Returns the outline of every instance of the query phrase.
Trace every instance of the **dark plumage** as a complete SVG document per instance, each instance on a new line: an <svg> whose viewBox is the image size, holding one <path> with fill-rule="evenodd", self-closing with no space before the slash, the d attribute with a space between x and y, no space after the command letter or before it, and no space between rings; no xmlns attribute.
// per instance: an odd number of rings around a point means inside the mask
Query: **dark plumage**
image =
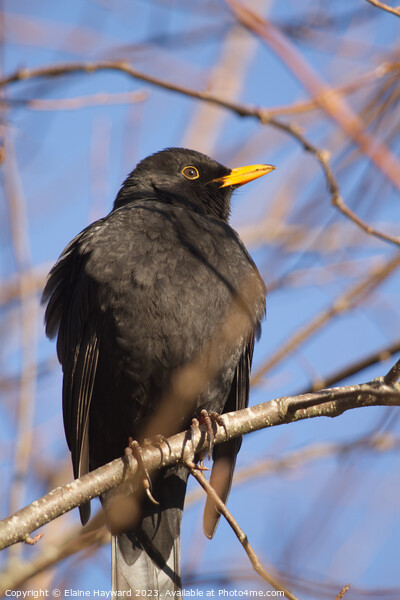
<svg viewBox="0 0 400 600"><path fill-rule="evenodd" d="M127 178L118 194L111 213L87 227L68 245L49 274L43 296L47 306L45 318L47 336L52 337L58 333L57 350L63 369L63 412L66 437L72 456L74 475L78 477L123 454L130 435L140 442L154 427L153 419L161 402L174 388L175 376L186 365L200 360L209 376L193 398L174 397L173 419L157 424L157 432L167 436L185 429L201 410L226 412L247 407L254 337L258 335L265 308L265 289L256 267L237 234L228 224L231 192L237 186L273 169L268 165L232 170L195 151L171 148L144 159ZM119 535L114 545L114 585L120 589L158 589L161 594L180 585L179 532L187 478L186 468L180 466L164 470L154 480L153 496L161 503L158 507L143 501L141 519L131 531ZM227 498L240 441L235 440L214 449L213 477L223 500ZM212 504L207 502L204 524L206 535L212 537L219 517ZM223 334L224 326L236 333L235 324L227 323L232 305L244 324L231 339ZM91 514L89 505L80 506L82 523L86 522Z"/></svg>

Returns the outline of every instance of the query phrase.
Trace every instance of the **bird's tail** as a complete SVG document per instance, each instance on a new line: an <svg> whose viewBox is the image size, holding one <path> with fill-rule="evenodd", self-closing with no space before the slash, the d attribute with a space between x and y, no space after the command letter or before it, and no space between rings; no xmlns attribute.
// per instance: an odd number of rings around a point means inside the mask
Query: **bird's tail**
<svg viewBox="0 0 400 600"><path fill-rule="evenodd" d="M142 597L156 596L161 599L166 596L168 591L175 592L181 590L180 551L180 528L188 473L186 468L179 466L161 473L153 488L153 495L159 503L158 507L147 501L143 509L143 516L138 526L134 530L113 536L112 541L112 581L113 591L127 591L132 590L133 594Z"/></svg>
<svg viewBox="0 0 400 600"><path fill-rule="evenodd" d="M113 591L128 591L132 590L133 594L142 597L157 596L163 599L168 591L177 591L181 590L180 567L180 542L179 537L174 543L170 555L161 567L146 551L135 544L127 533L112 537L112 579Z"/></svg>

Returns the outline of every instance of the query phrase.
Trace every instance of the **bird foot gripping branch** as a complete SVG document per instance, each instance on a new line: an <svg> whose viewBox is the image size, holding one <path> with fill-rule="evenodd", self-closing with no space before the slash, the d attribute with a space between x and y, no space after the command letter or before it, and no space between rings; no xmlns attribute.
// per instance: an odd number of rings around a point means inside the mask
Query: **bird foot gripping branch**
<svg viewBox="0 0 400 600"><path fill-rule="evenodd" d="M213 423L220 426L224 426L223 418L217 412L213 411L208 411L203 409L200 414L199 419L195 418L192 419L191 427L192 437L192 443L193 441L193 433L195 429L199 429L200 425L205 425L206 430L206 434L208 442L208 458L211 459L212 452L214 443L214 438ZM200 459L200 463L203 467L204 454L203 452Z"/></svg>
<svg viewBox="0 0 400 600"><path fill-rule="evenodd" d="M127 460L129 468L133 471L132 458L133 457L137 460L138 466L140 471L142 475L142 484L145 492L150 501L155 505L159 505L159 503L153 496L151 492L151 488L152 488L150 476L146 467L143 460L142 449L137 441L130 437L128 445L125 451L125 456Z"/></svg>

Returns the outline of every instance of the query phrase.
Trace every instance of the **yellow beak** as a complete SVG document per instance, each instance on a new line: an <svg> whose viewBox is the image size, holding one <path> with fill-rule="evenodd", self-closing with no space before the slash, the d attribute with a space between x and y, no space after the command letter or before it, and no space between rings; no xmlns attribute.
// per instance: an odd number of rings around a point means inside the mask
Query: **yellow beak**
<svg viewBox="0 0 400 600"><path fill-rule="evenodd" d="M240 186L264 175L270 172L276 168L275 166L266 164L262 164L258 165L254 165L237 168L232 169L228 175L212 180L215 182L221 182L220 187L235 186Z"/></svg>

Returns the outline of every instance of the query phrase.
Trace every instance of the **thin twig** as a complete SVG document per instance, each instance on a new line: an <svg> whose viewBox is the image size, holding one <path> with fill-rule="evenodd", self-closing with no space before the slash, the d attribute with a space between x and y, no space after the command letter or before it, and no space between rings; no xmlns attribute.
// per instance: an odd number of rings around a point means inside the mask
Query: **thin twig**
<svg viewBox="0 0 400 600"><path fill-rule="evenodd" d="M379 8L397 16L400 17L400 8L398 7L391 7L384 3L378 0L367 0L369 3Z"/></svg>
<svg viewBox="0 0 400 600"><path fill-rule="evenodd" d="M164 89L182 94L197 99L203 100L231 110L241 116L249 116L260 117L260 109L256 107L250 107L237 102L232 102L219 96L207 90L199 91L164 80L160 78L148 75L131 67L126 61L97 61L99 62L77 63L65 63L57 65L51 65L30 69L26 68L20 69L11 75L0 79L0 89L14 83L43 77L48 78L64 76L68 74L81 73L90 74L101 71L118 71L136 79Z"/></svg>
<svg viewBox="0 0 400 600"><path fill-rule="evenodd" d="M264 118L263 122L269 122L276 128L278 128L288 133L297 139L305 151L313 155L318 161L324 173L331 197L331 203L341 212L352 221L366 233L374 236L384 241L400 246L400 237L391 235L380 231L374 228L357 216L345 203L341 195L339 186L330 165L330 155L328 151L320 149L314 145L303 135L295 124L290 124L284 123L276 119L272 120Z"/></svg>
<svg viewBox="0 0 400 600"><path fill-rule="evenodd" d="M232 485L236 487L244 484L251 480L262 478L287 471L292 472L296 469L314 461L323 460L330 457L341 457L357 452L395 452L400 450L400 438L395 437L387 433L381 434L373 434L367 437L363 436L358 439L342 443L317 443L275 458L266 458L258 461L251 465L247 465L242 468L236 468L233 479ZM201 494L194 490L188 494L185 500L185 507L191 506L200 500Z"/></svg>
<svg viewBox="0 0 400 600"><path fill-rule="evenodd" d="M311 385L300 392L301 394L306 393L329 387L342 381L377 363L386 361L394 354L400 352L400 340L397 340L396 342L353 363L333 373L329 376L317 379ZM388 383L392 383L392 381L388 381Z"/></svg>
<svg viewBox="0 0 400 600"><path fill-rule="evenodd" d="M349 95L358 91L364 86L382 78L389 73L400 69L400 63L397 61L392 62L388 61L384 61L375 68L356 77L347 83L340 84L336 87L322 92L320 96L307 100L295 102L288 105L269 107L268 110L271 116L295 115L304 113L318 109L322 110L322 106L326 96L331 95L342 96Z"/></svg>
<svg viewBox="0 0 400 600"><path fill-rule="evenodd" d="M250 543L246 535L220 498L201 472L197 469L195 464L190 461L183 462L187 467L194 478L195 478L215 504L218 510L225 518L231 527L245 551L255 571L276 590L284 592L285 596L288 600L298 600L296 596L282 585L278 580L265 570Z"/></svg>
<svg viewBox="0 0 400 600"><path fill-rule="evenodd" d="M350 588L350 584L348 584L344 586L337 595L336 594L335 600L342 600L345 595L349 590Z"/></svg>
<svg viewBox="0 0 400 600"><path fill-rule="evenodd" d="M20 586L28 580L69 556L77 553L87 548L94 546L98 547L110 541L110 534L105 526L104 512L101 510L91 519L90 523L83 527L79 525L69 528L67 532L58 536L56 541L52 542L48 540L41 547L41 552L30 561L28 562L22 559L14 562L0 573L0 596L4 596L7 590L14 589Z"/></svg>
<svg viewBox="0 0 400 600"><path fill-rule="evenodd" d="M34 99L24 100L18 99L17 101L8 99L0 102L12 106L16 105L20 106L23 105L30 110L45 111L56 111L77 110L89 107L107 105L130 104L142 102L148 98L148 94L144 91L138 90L131 92L107 93L99 93L90 95L69 98L51 99Z"/></svg>
<svg viewBox="0 0 400 600"><path fill-rule="evenodd" d="M396 383L399 380L400 376L400 359L399 359L383 378L385 384L388 385L392 385Z"/></svg>

